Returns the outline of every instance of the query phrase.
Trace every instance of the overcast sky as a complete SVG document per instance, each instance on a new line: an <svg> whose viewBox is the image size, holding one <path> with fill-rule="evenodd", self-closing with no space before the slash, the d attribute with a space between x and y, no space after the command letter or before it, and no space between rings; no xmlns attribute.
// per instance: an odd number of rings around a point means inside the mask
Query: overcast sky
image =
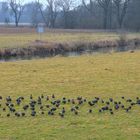
<svg viewBox="0 0 140 140"><path fill-rule="evenodd" d="M30 3L28 2L37 1L35 0L23 0L25 3ZM7 0L0 0L0 2L5 1L9 1ZM44 2L43 1L45 2L45 0L40 0L40 2ZM21 1L22 1L22 0L21 0Z"/></svg>
<svg viewBox="0 0 140 140"><path fill-rule="evenodd" d="M21 0L19 1L24 1L24 3L35 2L37 0ZM38 0L42 3L45 3L46 0ZM75 0L76 4L75 2L76 6L80 0ZM0 0L0 2L5 1L9 1L7 0Z"/></svg>
<svg viewBox="0 0 140 140"><path fill-rule="evenodd" d="M25 3L31 2L36 0L22 0L26 2ZM0 2L4 1L8 1L6 0L0 0ZM39 1L44 1L42 0L41 0Z"/></svg>

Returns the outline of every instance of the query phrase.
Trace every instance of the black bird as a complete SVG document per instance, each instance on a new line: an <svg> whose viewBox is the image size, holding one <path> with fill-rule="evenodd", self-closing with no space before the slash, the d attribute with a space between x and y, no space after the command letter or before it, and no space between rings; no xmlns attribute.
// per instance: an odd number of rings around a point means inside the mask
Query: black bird
<svg viewBox="0 0 140 140"><path fill-rule="evenodd" d="M51 104L54 105L57 103L55 101L51 101Z"/></svg>
<svg viewBox="0 0 140 140"><path fill-rule="evenodd" d="M91 106L92 106L94 105L95 104L90 101L87 103Z"/></svg>
<svg viewBox="0 0 140 140"><path fill-rule="evenodd" d="M9 109L11 112L15 112L16 110L15 109L10 107Z"/></svg>
<svg viewBox="0 0 140 140"><path fill-rule="evenodd" d="M48 115L52 115L53 117L54 113L55 112L50 111L49 110Z"/></svg>
<svg viewBox="0 0 140 140"><path fill-rule="evenodd" d="M46 96L46 101L50 100L49 99L49 96Z"/></svg>
<svg viewBox="0 0 140 140"><path fill-rule="evenodd" d="M117 110L119 109L119 105L117 104L113 107Z"/></svg>
<svg viewBox="0 0 140 140"><path fill-rule="evenodd" d="M124 109L127 111L125 112L129 112L129 108Z"/></svg>
<svg viewBox="0 0 140 140"><path fill-rule="evenodd" d="M62 103L65 104L66 104L67 101L66 100L62 100Z"/></svg>
<svg viewBox="0 0 140 140"><path fill-rule="evenodd" d="M71 109L71 112L75 111L75 108L73 106Z"/></svg>
<svg viewBox="0 0 140 140"><path fill-rule="evenodd" d="M31 116L36 116L36 111L32 111L31 114Z"/></svg>
<svg viewBox="0 0 140 140"><path fill-rule="evenodd" d="M40 106L42 103L41 96L40 98L39 96L37 101Z"/></svg>
<svg viewBox="0 0 140 140"><path fill-rule="evenodd" d="M121 104L120 100L118 103L119 104Z"/></svg>
<svg viewBox="0 0 140 140"><path fill-rule="evenodd" d="M139 101L138 99L136 103L140 105L140 100Z"/></svg>
<svg viewBox="0 0 140 140"><path fill-rule="evenodd" d="M58 109L54 107L52 109L51 107L51 112L54 111L56 111Z"/></svg>
<svg viewBox="0 0 140 140"><path fill-rule="evenodd" d="M129 99L125 102L133 102L131 101L133 100Z"/></svg>
<svg viewBox="0 0 140 140"><path fill-rule="evenodd" d="M83 104L83 101L81 99L78 103L79 105Z"/></svg>
<svg viewBox="0 0 140 140"><path fill-rule="evenodd" d="M56 103L59 104L61 103L61 100L56 100Z"/></svg>
<svg viewBox="0 0 140 140"><path fill-rule="evenodd" d="M104 100L102 100L103 105L104 104Z"/></svg>
<svg viewBox="0 0 140 140"><path fill-rule="evenodd" d="M77 100L82 100L82 97L77 97Z"/></svg>
<svg viewBox="0 0 140 140"><path fill-rule="evenodd" d="M43 93L41 96L42 100L44 97Z"/></svg>
<svg viewBox="0 0 140 140"><path fill-rule="evenodd" d="M75 100L73 99L71 100L72 104L75 104Z"/></svg>
<svg viewBox="0 0 140 140"><path fill-rule="evenodd" d="M75 107L78 111L79 107L79 106L75 106Z"/></svg>
<svg viewBox="0 0 140 140"><path fill-rule="evenodd" d="M24 100L24 97L21 96L20 99L23 100Z"/></svg>
<svg viewBox="0 0 140 140"><path fill-rule="evenodd" d="M118 104L115 100L114 103L116 106Z"/></svg>
<svg viewBox="0 0 140 140"><path fill-rule="evenodd" d="M57 103L56 106L57 108L61 105Z"/></svg>
<svg viewBox="0 0 140 140"><path fill-rule="evenodd" d="M12 100L10 96L9 95L6 99L7 102L11 102Z"/></svg>
<svg viewBox="0 0 140 140"><path fill-rule="evenodd" d="M95 97L95 98L97 101L101 99L99 97Z"/></svg>
<svg viewBox="0 0 140 140"><path fill-rule="evenodd" d="M17 105L20 105L21 101L21 99L19 97L16 101Z"/></svg>
<svg viewBox="0 0 140 140"><path fill-rule="evenodd" d="M33 99L32 93L30 96L30 99Z"/></svg>
<svg viewBox="0 0 140 140"><path fill-rule="evenodd" d="M33 107L29 108L33 111L36 109Z"/></svg>
<svg viewBox="0 0 140 140"><path fill-rule="evenodd" d="M24 111L23 113L20 114L24 117L25 115Z"/></svg>
<svg viewBox="0 0 140 140"><path fill-rule="evenodd" d="M68 103L72 102L70 101L72 100L68 99Z"/></svg>
<svg viewBox="0 0 140 140"><path fill-rule="evenodd" d="M78 111L75 110L74 113L76 115L78 115Z"/></svg>
<svg viewBox="0 0 140 140"><path fill-rule="evenodd" d="M105 103L108 105L111 103L107 102Z"/></svg>
<svg viewBox="0 0 140 140"><path fill-rule="evenodd" d="M93 100L92 103L94 104L98 103L98 102L97 98L96 100Z"/></svg>
<svg viewBox="0 0 140 140"><path fill-rule="evenodd" d="M125 99L123 95L122 98L123 99Z"/></svg>
<svg viewBox="0 0 140 140"><path fill-rule="evenodd" d="M45 114L42 110L41 114L44 115Z"/></svg>
<svg viewBox="0 0 140 140"><path fill-rule="evenodd" d="M6 108L3 108L3 111L6 111Z"/></svg>
<svg viewBox="0 0 140 140"><path fill-rule="evenodd" d="M10 117L10 114L8 112L7 117Z"/></svg>
<svg viewBox="0 0 140 140"><path fill-rule="evenodd" d="M90 110L87 112L92 113L92 109L88 109Z"/></svg>
<svg viewBox="0 0 140 140"><path fill-rule="evenodd" d="M130 106L127 108L130 110L133 108Z"/></svg>
<svg viewBox="0 0 140 140"><path fill-rule="evenodd" d="M60 117L64 118L64 114L61 112L60 111L59 116L62 116Z"/></svg>
<svg viewBox="0 0 140 140"><path fill-rule="evenodd" d="M122 105L121 108L124 108L124 105Z"/></svg>
<svg viewBox="0 0 140 140"><path fill-rule="evenodd" d="M51 115L52 112L50 111L48 111L48 115Z"/></svg>
<svg viewBox="0 0 140 140"><path fill-rule="evenodd" d="M43 110L44 107L42 106L40 106L40 110Z"/></svg>
<svg viewBox="0 0 140 140"><path fill-rule="evenodd" d="M5 103L7 107L8 105L9 107L9 103Z"/></svg>
<svg viewBox="0 0 140 140"><path fill-rule="evenodd" d="M38 103L34 100L31 100L30 104L36 105L34 104Z"/></svg>
<svg viewBox="0 0 140 140"><path fill-rule="evenodd" d="M113 99L111 98L108 99L110 100L108 101L113 102Z"/></svg>
<svg viewBox="0 0 140 140"><path fill-rule="evenodd" d="M46 105L46 108L50 108L50 105Z"/></svg>
<svg viewBox="0 0 140 140"><path fill-rule="evenodd" d="M20 117L20 113L16 112L15 115L15 116Z"/></svg>
<svg viewBox="0 0 140 140"><path fill-rule="evenodd" d="M26 105L22 107L24 108L22 109L27 110L29 107L29 105ZM33 105L32 107L34 107Z"/></svg>
<svg viewBox="0 0 140 140"><path fill-rule="evenodd" d="M52 98L55 98L55 95L53 93Z"/></svg>
<svg viewBox="0 0 140 140"><path fill-rule="evenodd" d="M62 113L64 114L66 112L64 107L63 106Z"/></svg>
<svg viewBox="0 0 140 140"><path fill-rule="evenodd" d="M85 99L82 101L86 102L88 100Z"/></svg>
<svg viewBox="0 0 140 140"><path fill-rule="evenodd" d="M131 106L134 106L135 104L136 103L131 103Z"/></svg>
<svg viewBox="0 0 140 140"><path fill-rule="evenodd" d="M10 107L14 107L14 104L9 104Z"/></svg>
<svg viewBox="0 0 140 140"><path fill-rule="evenodd" d="M110 114L113 115L114 114L113 111L110 111Z"/></svg>
<svg viewBox="0 0 140 140"><path fill-rule="evenodd" d="M106 107L102 107L103 112L104 111L109 109L108 106L104 106Z"/></svg>

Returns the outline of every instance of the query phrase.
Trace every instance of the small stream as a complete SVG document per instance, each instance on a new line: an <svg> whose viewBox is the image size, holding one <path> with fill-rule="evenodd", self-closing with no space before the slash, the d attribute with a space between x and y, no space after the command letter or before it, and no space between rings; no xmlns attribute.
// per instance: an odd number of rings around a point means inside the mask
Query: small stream
<svg viewBox="0 0 140 140"><path fill-rule="evenodd" d="M76 51L69 52L65 52L57 54L49 55L42 54L31 56L30 55L26 56L20 56L12 57L0 58L0 62L9 62L16 61L27 60L38 59L42 59L42 58L44 59L57 56L70 57L74 57L79 56L84 54L93 55L105 53L118 52L124 52L128 51L133 52L137 50L140 50L140 46L124 46L126 47L122 46L124 47L110 47L98 48L90 50L75 52Z"/></svg>

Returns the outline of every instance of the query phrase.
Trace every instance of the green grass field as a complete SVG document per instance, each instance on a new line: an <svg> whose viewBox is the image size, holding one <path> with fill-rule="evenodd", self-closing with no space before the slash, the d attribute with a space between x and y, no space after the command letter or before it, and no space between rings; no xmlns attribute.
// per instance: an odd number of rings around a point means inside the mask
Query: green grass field
<svg viewBox="0 0 140 140"><path fill-rule="evenodd" d="M122 53L117 53L90 55L85 55L77 57L59 57L37 60L26 61L8 62L0 63L0 95L6 97L9 95L14 98L21 96L23 96L28 99L31 93L35 98L42 94L49 95L55 94L59 99L65 96L68 98L76 98L77 96L81 96L91 98L98 96L107 100L110 96L117 100L119 100L123 96L134 99L138 96L140 96L140 50L133 53L128 52ZM61 118L57 115L52 117L47 115L43 116L29 117L20 118L12 117L8 118L4 116L0 116L0 140L45 140L93 140L97 139L102 140L139 140L140 138L140 107L136 106L128 113L123 111L119 111L112 115L108 113L99 114L97 111L90 114L81 111L77 117L71 114L66 114L65 118ZM88 109L85 105L84 110Z"/></svg>
<svg viewBox="0 0 140 140"><path fill-rule="evenodd" d="M90 42L94 41L109 40L114 40L119 39L120 34L119 33L107 32L81 32L67 32L61 31L57 30L59 31L47 31L42 35L41 40L44 41L58 43L64 43L81 42ZM5 33L7 34L1 33L0 34L0 48L12 48L23 47L27 47L34 42L34 41L39 39L39 35L38 34L33 32L34 33L25 33L19 32L18 34L16 33L11 34ZM139 38L140 36L140 34L138 33L127 33L127 38Z"/></svg>

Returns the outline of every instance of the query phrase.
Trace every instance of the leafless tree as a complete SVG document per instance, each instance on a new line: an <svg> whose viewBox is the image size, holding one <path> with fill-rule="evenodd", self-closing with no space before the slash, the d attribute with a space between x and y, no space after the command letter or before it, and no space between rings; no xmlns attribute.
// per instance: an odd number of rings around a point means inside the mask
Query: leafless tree
<svg viewBox="0 0 140 140"><path fill-rule="evenodd" d="M107 29L108 16L109 12L109 8L111 1L112 0L96 0L101 8L103 9L103 14L104 16L103 21L103 25L104 29Z"/></svg>
<svg viewBox="0 0 140 140"><path fill-rule="evenodd" d="M50 27L53 28L55 27L55 23L58 12L58 0L45 0L47 1L48 13L49 17Z"/></svg>
<svg viewBox="0 0 140 140"><path fill-rule="evenodd" d="M46 3L44 4L47 12L48 17L47 15L46 17L46 14L44 12L40 6L40 11L45 23L46 23L46 26L47 24L50 28L54 28L56 19L58 12L58 0L46 0ZM40 0L36 0L38 1L39 4L40 2Z"/></svg>
<svg viewBox="0 0 140 140"><path fill-rule="evenodd" d="M70 18L69 15L70 9L71 11L74 7L74 0L59 0L58 3L60 10L64 11L63 12L64 22L64 27L67 28L68 26L68 19Z"/></svg>
<svg viewBox="0 0 140 140"><path fill-rule="evenodd" d="M31 18L32 25L35 27L37 27L40 22L41 22L40 19L42 18L40 14L40 8L43 6L41 5L37 2L33 2L27 7L30 8L31 12L30 18Z"/></svg>
<svg viewBox="0 0 140 140"><path fill-rule="evenodd" d="M95 0L89 0L89 1L86 5L86 0L82 0L82 3L86 9L90 12L91 15L94 14L94 4Z"/></svg>
<svg viewBox="0 0 140 140"><path fill-rule="evenodd" d="M9 4L14 15L15 23L16 27L18 27L19 21L21 17L22 13L24 9L23 2L23 0L9 0Z"/></svg>
<svg viewBox="0 0 140 140"><path fill-rule="evenodd" d="M113 0L114 4L116 8L117 21L118 21L119 28L122 28L122 25L127 12L129 2L131 1L129 0Z"/></svg>
<svg viewBox="0 0 140 140"><path fill-rule="evenodd" d="M40 1L40 0L35 1L39 4L38 5L40 12L45 24L48 26L47 18L46 17L44 13L43 7Z"/></svg>

